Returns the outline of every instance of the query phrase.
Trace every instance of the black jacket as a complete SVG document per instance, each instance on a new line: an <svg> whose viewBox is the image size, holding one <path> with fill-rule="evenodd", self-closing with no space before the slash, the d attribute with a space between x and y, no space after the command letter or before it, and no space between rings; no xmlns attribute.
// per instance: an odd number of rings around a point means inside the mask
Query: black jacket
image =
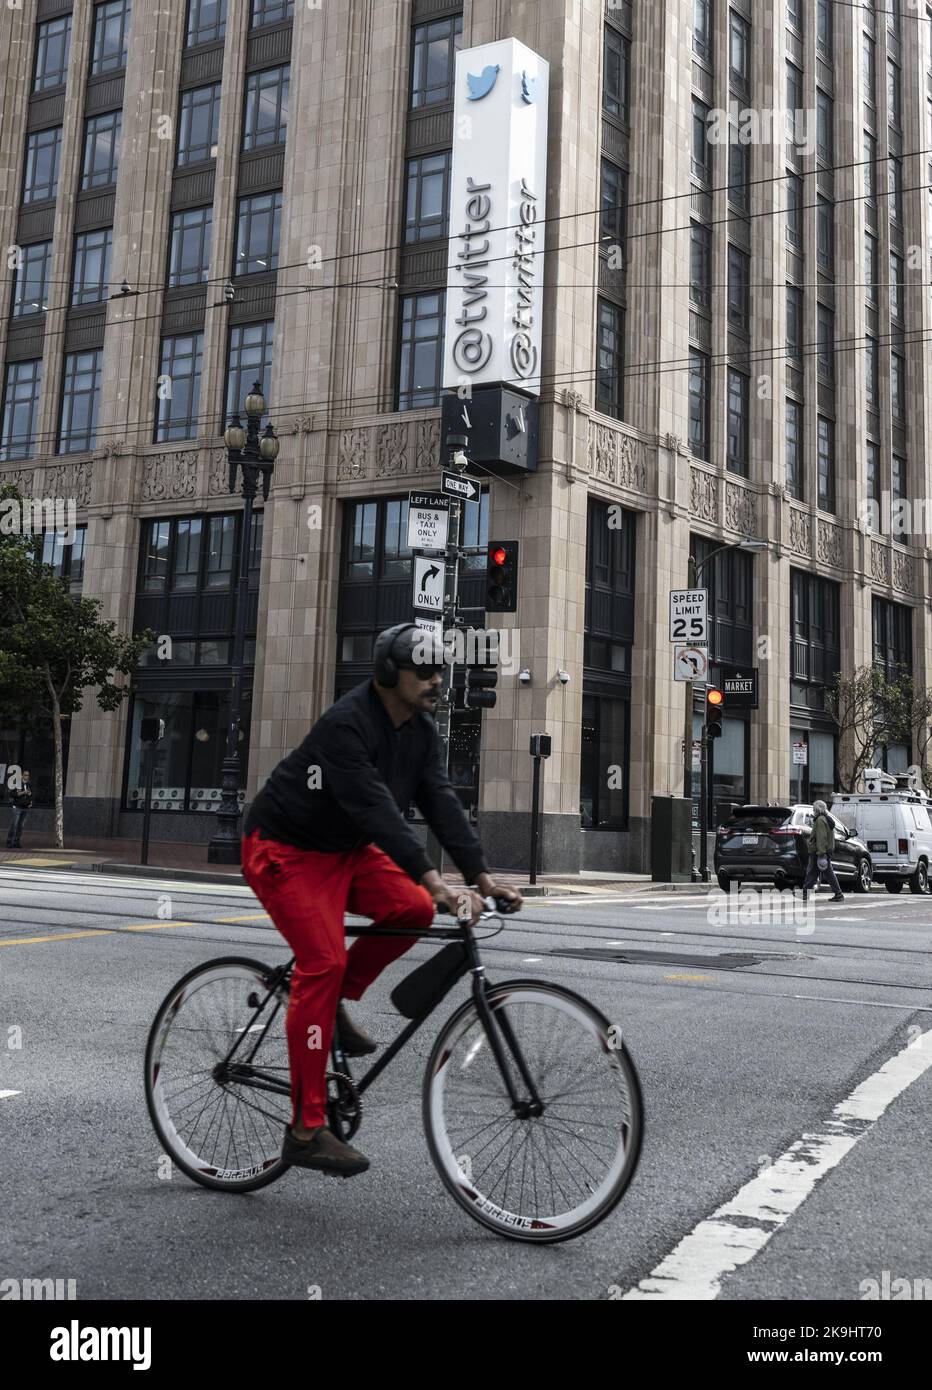
<svg viewBox="0 0 932 1390"><path fill-rule="evenodd" d="M340 699L319 718L299 747L278 764L251 805L245 824L245 834L258 829L267 837L307 850L341 853L374 842L417 882L433 867L414 829L401 813L414 801L469 884L486 868L482 848L440 761L442 746L432 716L420 711L396 730L371 681L365 681Z"/></svg>
<svg viewBox="0 0 932 1390"><path fill-rule="evenodd" d="M32 807L33 799L32 788L31 783L26 783L22 788L10 793L10 800L12 805L18 809L28 809Z"/></svg>

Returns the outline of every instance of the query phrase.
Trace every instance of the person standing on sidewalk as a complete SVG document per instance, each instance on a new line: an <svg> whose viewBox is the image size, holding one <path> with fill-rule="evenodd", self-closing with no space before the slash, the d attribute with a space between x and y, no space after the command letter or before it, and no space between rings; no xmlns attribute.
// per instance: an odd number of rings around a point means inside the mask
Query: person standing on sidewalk
<svg viewBox="0 0 932 1390"><path fill-rule="evenodd" d="M10 799L12 810L11 820L7 838L7 848L21 848L21 835L26 816L33 803L33 797L29 771L23 771L23 784L21 788L11 792Z"/></svg>
<svg viewBox="0 0 932 1390"><path fill-rule="evenodd" d="M814 887L821 876L825 877L834 891L833 902L843 902L844 900L832 862L832 857L835 847L835 831L826 803L820 799L813 804L814 818L809 841L809 863L803 887L803 899L807 899L810 890Z"/></svg>

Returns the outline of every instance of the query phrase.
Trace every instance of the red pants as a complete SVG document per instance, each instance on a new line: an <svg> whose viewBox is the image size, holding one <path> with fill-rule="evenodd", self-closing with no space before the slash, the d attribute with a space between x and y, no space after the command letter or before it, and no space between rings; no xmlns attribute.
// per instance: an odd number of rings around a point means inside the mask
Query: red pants
<svg viewBox="0 0 932 1390"><path fill-rule="evenodd" d="M371 918L376 927L428 928L436 912L430 895L374 844L340 854L301 850L261 836L256 830L242 840L242 874L296 956L286 1026L291 1076L294 1124L312 1128L326 1123L326 1070L339 998L359 999L384 968L414 945L416 937L359 937L347 953L344 936L344 918L346 911Z"/></svg>

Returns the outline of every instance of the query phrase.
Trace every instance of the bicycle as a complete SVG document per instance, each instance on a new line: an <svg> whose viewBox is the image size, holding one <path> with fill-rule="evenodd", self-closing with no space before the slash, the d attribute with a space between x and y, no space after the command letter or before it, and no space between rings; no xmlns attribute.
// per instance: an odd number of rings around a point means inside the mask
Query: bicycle
<svg viewBox="0 0 932 1390"><path fill-rule="evenodd" d="M409 1022L362 1077L355 1081L335 1028L328 1074L327 1124L340 1139L350 1141L361 1125L363 1095L465 973L472 975L471 995L445 1022L431 1050L423 1081L422 1114L430 1155L447 1190L470 1216L499 1235L524 1242L553 1243L581 1235L602 1220L618 1205L637 1168L643 1129L642 1097L636 1070L616 1027L585 998L560 985L520 978L489 984L472 925L390 930L390 934L449 942L404 978L390 994L393 1004ZM289 1063L283 1025L294 958L275 968L243 956L210 960L187 973L167 994L151 1026L145 1057L146 1100L155 1131L174 1163L193 1180L215 1190L244 1193L274 1182L290 1167L280 1156L283 1131L292 1114ZM506 912L506 902L487 899L483 922ZM347 936L374 934L384 929L346 926Z"/></svg>

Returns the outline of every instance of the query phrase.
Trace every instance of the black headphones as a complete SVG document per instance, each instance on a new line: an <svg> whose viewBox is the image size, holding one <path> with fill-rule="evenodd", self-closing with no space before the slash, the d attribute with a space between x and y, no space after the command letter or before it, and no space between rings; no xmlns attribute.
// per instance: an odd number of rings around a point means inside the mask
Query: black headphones
<svg viewBox="0 0 932 1390"><path fill-rule="evenodd" d="M374 676L377 683L384 687L391 688L397 685L399 675L399 666L393 655L395 644L402 633L410 630L421 632L416 623L401 623L383 631L376 639L374 650Z"/></svg>

